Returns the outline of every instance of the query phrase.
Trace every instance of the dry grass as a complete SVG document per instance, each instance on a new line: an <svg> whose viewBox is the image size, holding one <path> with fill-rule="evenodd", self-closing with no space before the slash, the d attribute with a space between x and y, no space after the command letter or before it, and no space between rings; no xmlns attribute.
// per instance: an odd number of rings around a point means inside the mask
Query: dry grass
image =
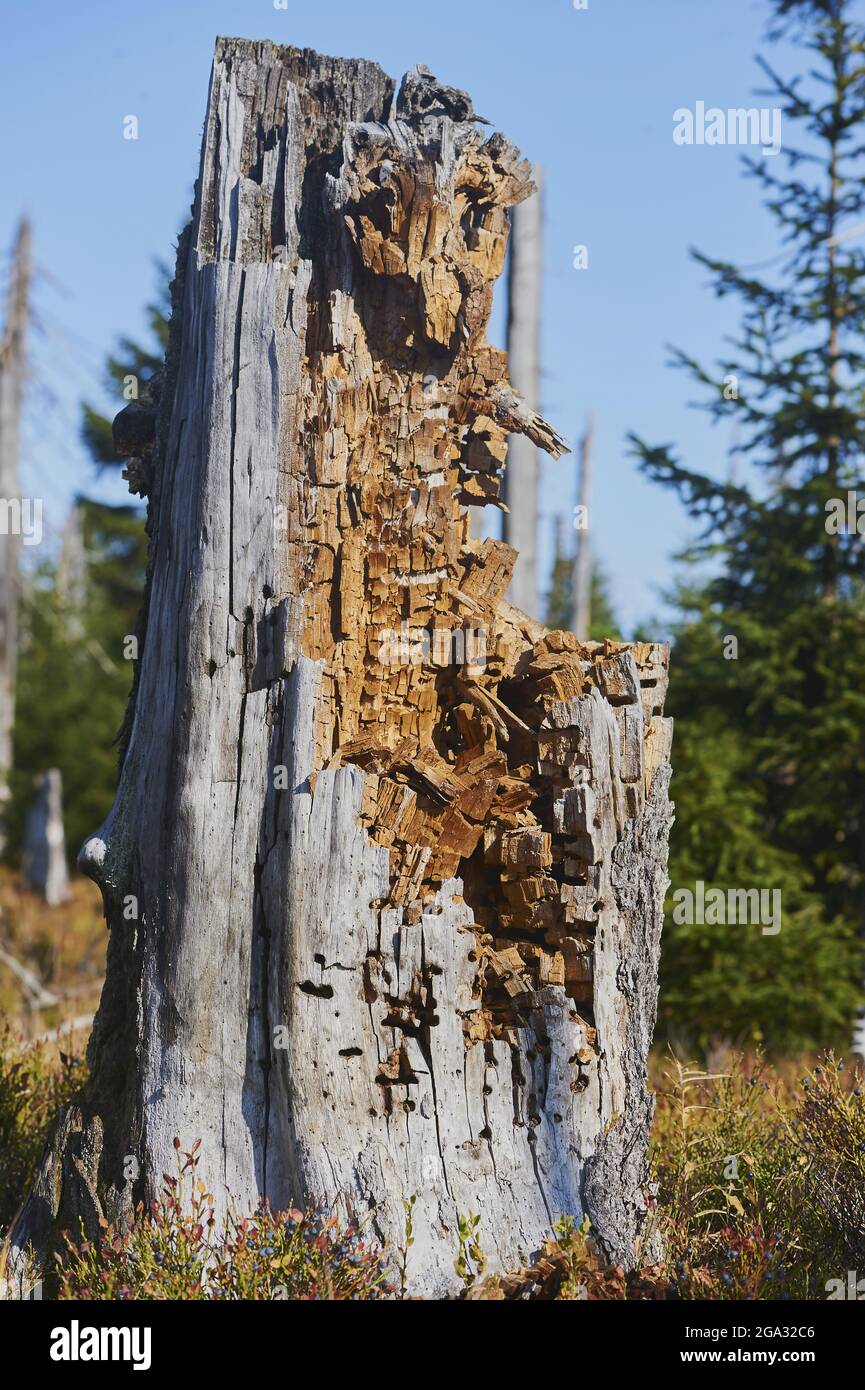
<svg viewBox="0 0 865 1390"><path fill-rule="evenodd" d="M59 1029L64 1039L52 1047L56 1056L61 1045L68 1051L83 1047L90 1027L68 1028L74 1020L92 1018L98 1003L104 973L107 939L100 894L93 882L77 876L72 879L70 901L52 909L41 898L24 888L19 875L0 867L0 945L37 978L44 989L59 1000L48 1008L38 1005L10 967L0 959L0 1012L18 1037L28 1041Z"/></svg>

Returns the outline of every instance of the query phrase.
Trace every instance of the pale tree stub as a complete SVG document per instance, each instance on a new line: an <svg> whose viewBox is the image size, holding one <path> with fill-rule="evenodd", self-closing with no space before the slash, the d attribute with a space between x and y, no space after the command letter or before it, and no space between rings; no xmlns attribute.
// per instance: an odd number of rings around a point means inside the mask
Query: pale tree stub
<svg viewBox="0 0 865 1390"><path fill-rule="evenodd" d="M529 167L502 136L479 134L468 99L415 68L398 90L376 65L236 39L217 42L193 221L179 248L172 331L152 452L133 471L149 495L151 561L131 730L114 808L81 860L102 887L111 934L106 983L89 1050L91 1083L60 1124L14 1238L43 1243L51 1225L127 1216L173 1166L173 1141L202 1141L201 1166L221 1210L266 1196L276 1208L321 1199L352 1209L394 1250L404 1236L404 1200L416 1196L409 1287L432 1296L455 1292L458 1214L476 1211L491 1269L530 1259L560 1215L589 1216L606 1252L630 1266L642 1224L649 1101L646 1084L666 872L670 722L662 718L667 650L650 644L585 644L542 627L504 601L515 554L506 544L471 539L466 507L496 499L508 432L520 431L556 456L562 441L508 386L505 356L485 341L493 282L504 264L508 206L530 194Z"/></svg>
<svg viewBox="0 0 865 1390"><path fill-rule="evenodd" d="M27 813L22 844L22 870L25 881L32 890L42 895L49 906L57 906L68 900L69 882L65 843L62 802L62 775L58 769L50 769L35 779L35 797Z"/></svg>
<svg viewBox="0 0 865 1390"><path fill-rule="evenodd" d="M507 342L510 379L530 407L540 409L540 336L542 284L543 226L540 168L536 167L531 171L536 191L512 208L508 272L508 305ZM504 488L503 537L517 552L508 595L510 601L534 619L539 611L537 559L538 508L540 473L538 449L526 434L514 433L508 442Z"/></svg>

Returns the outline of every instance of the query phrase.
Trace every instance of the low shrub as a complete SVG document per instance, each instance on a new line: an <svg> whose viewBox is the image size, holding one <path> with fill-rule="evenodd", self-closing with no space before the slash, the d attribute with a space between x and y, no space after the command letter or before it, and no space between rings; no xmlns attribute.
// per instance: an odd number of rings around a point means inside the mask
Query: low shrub
<svg viewBox="0 0 865 1390"><path fill-rule="evenodd" d="M197 1173L199 1140L189 1153L180 1154L178 1140L178 1175L163 1175L163 1190L147 1211L140 1207L130 1230L124 1233L106 1222L97 1240L77 1243L67 1236L67 1249L57 1260L60 1299L177 1300L372 1300L394 1295L380 1251L367 1243L357 1225L316 1210L272 1212L265 1202L247 1216L230 1215L224 1233L216 1236L213 1198Z"/></svg>
<svg viewBox="0 0 865 1390"><path fill-rule="evenodd" d="M749 1299L826 1298L829 1281L865 1262L865 1104L860 1077L830 1055L792 1084L767 1068L762 1059L732 1058L722 1072L709 1073L673 1060L659 1092L651 1158L667 1267L678 1297L698 1299Z"/></svg>
<svg viewBox="0 0 865 1390"><path fill-rule="evenodd" d="M60 1052L58 1059L43 1045L21 1045L15 1039L7 1025L0 1029L0 1229L11 1223L33 1179L51 1123L62 1108L80 1088L86 1078L83 1060Z"/></svg>

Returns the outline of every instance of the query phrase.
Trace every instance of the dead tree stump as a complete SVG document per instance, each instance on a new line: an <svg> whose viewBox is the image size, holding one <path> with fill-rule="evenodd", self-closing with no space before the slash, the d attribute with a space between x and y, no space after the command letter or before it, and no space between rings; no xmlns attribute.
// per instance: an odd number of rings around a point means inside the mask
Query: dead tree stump
<svg viewBox="0 0 865 1390"><path fill-rule="evenodd" d="M504 137L479 133L468 99L416 68L398 90L375 64L225 38L217 42L193 221L179 248L172 331L153 443L138 453L133 483L149 494L151 563L131 732L113 812L82 852L82 865L101 885L111 934L106 985L90 1044L91 1083L64 1118L15 1235L39 1243L52 1223L128 1215L173 1163L173 1140L202 1141L201 1168L221 1204L267 1196L276 1207L322 1198L354 1207L382 1240L401 1241L405 1199L416 1194L410 1288L436 1296L454 1291L457 1214L476 1211L491 1269L530 1258L561 1214L589 1215L607 1253L628 1266L644 1216L645 1151L651 1108L646 1085L666 873L670 723L662 718L668 653L654 644L589 643L543 628L504 601L515 552L470 536L467 507L497 497L508 434L517 431L556 456L563 442L508 386L505 356L485 341L493 284L504 264L508 208L531 193L530 169Z"/></svg>

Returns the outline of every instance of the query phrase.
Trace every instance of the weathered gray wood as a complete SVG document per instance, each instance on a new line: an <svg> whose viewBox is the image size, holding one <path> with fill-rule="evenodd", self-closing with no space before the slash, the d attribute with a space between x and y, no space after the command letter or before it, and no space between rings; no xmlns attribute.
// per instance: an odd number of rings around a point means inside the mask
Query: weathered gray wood
<svg viewBox="0 0 865 1390"><path fill-rule="evenodd" d="M505 359L485 343L493 277L503 268L508 206L531 192L529 170L505 139L478 135L468 99L415 68L398 91L375 65L224 38L217 43L193 222L180 244L172 331L153 452L134 475L149 491L151 566L132 726L117 798L105 825L83 846L81 864L101 885L111 934L106 985L89 1047L90 1084L59 1125L13 1239L43 1248L58 1221L126 1218L172 1163L174 1138L202 1141L201 1166L223 1216L229 1200L344 1204L369 1217L373 1233L394 1249L403 1238L404 1200L416 1195L409 1287L435 1296L455 1292L458 1214L476 1210L492 1269L528 1260L561 1215L590 1213L606 1249L630 1264L641 1225L647 1125L646 1054L654 1013L669 807L662 710L667 654L652 645L578 644L568 634L550 633L503 600L515 556L506 545L471 540L464 503L490 500L507 432L517 430L557 455L562 441L507 384ZM393 631L483 633L484 661L437 660Z"/></svg>
<svg viewBox="0 0 865 1390"><path fill-rule="evenodd" d="M22 869L25 882L33 891L41 894L49 906L57 906L68 899L69 881L66 857L62 802L62 777L59 769L52 769L36 778L36 796L27 814L22 845Z"/></svg>
<svg viewBox="0 0 865 1390"><path fill-rule="evenodd" d="M540 409L540 340L543 238L542 199L540 171L536 166L532 173L539 191L513 209L509 259L507 344L510 379L534 411ZM539 615L537 552L539 478L539 458L537 449L527 436L515 433L509 441L503 496L508 509L503 516L503 537L518 553L508 596L514 605L532 617Z"/></svg>

